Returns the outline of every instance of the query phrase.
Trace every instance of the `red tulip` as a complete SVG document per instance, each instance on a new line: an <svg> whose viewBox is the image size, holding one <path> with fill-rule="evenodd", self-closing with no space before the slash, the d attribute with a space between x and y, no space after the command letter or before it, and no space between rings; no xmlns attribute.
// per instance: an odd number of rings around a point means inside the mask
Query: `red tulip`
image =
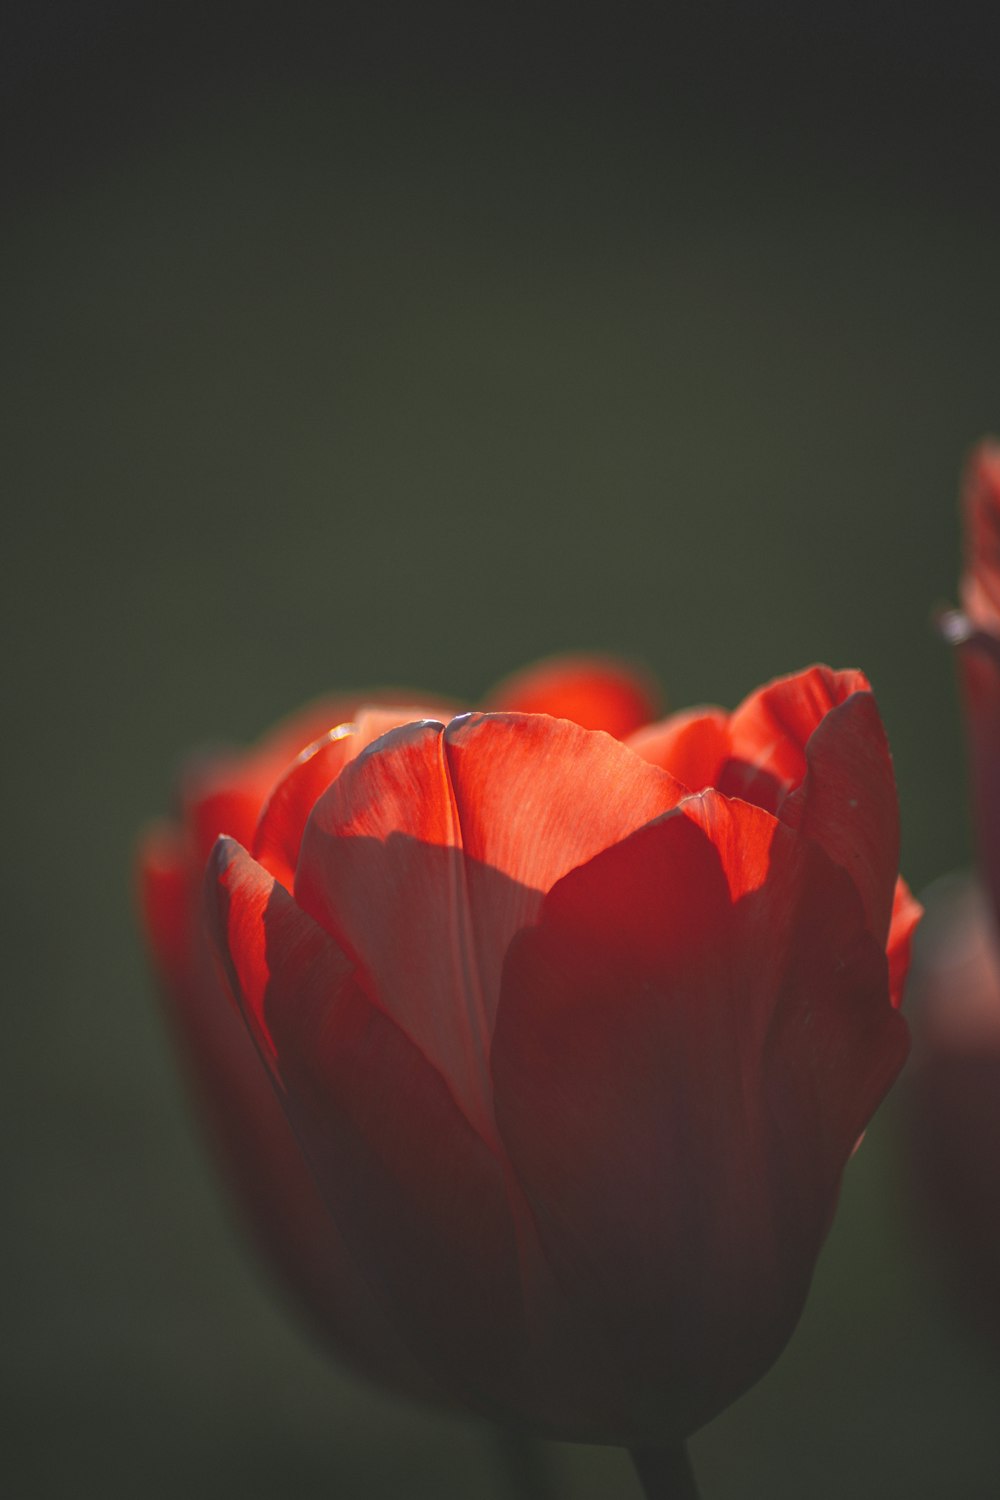
<svg viewBox="0 0 1000 1500"><path fill-rule="evenodd" d="M219 839L208 872L207 916L231 986L323 1197L342 1258L412 1363L447 1397L556 1437L637 1445L675 1442L712 1416L767 1370L795 1327L850 1153L907 1055L907 1029L897 1010L917 908L897 878L899 831L892 761L870 688L861 674L818 668L761 689L731 716L714 709L672 718L624 743L546 714L480 713L408 723L385 734L377 716L327 740L293 766L272 793L251 840Z"/></svg>
<svg viewBox="0 0 1000 1500"><path fill-rule="evenodd" d="M246 1027L231 1000L204 939L200 908L205 861L220 832L250 845L263 804L299 750L313 746L292 782L301 808L289 804L287 786L275 792L269 828L282 808L282 837L298 837L312 803L364 738L424 712L456 711L437 697L434 710L388 706L413 702L412 693L383 692L319 701L277 728L253 750L205 754L189 764L180 778L177 816L148 828L139 846L138 871L141 913L175 1036L190 1075L200 1113L242 1215L265 1258L315 1326L341 1356L388 1384L420 1395L440 1397L426 1371L411 1356L329 1214ZM655 694L642 675L602 658L570 657L543 662L501 685L489 699L498 706L541 708L623 735L655 713ZM360 734L326 733L360 715ZM271 867L280 867L280 850L270 849Z"/></svg>
<svg viewBox="0 0 1000 1500"><path fill-rule="evenodd" d="M973 787L974 815L983 885L970 877L952 877L934 889L928 928L922 943L919 971L920 1047L911 1085L915 1177L925 1223L960 1295L966 1299L978 1325L1000 1338L1000 1029L1000 954L997 923L1000 912L1000 445L986 441L971 455L962 494L964 558L960 609L943 616L944 634L957 648Z"/></svg>
<svg viewBox="0 0 1000 1500"><path fill-rule="evenodd" d="M1000 917L1000 445L986 441L975 450L967 467L962 499L965 560L961 583L962 609L948 612L941 621L946 635L957 648L964 702L981 866L991 893L995 910Z"/></svg>

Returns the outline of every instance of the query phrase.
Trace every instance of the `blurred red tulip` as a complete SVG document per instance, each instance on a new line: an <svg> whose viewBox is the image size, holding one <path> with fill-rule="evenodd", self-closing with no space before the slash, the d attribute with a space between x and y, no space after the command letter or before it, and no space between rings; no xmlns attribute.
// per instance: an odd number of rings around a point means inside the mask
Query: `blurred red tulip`
<svg viewBox="0 0 1000 1500"><path fill-rule="evenodd" d="M974 451L967 466L962 495L964 562L961 584L961 609L948 612L941 621L947 639L956 647L964 707L982 885L972 877L949 877L929 892L929 922L921 941L917 980L918 1048L911 1080L911 1114L914 1131L914 1174L924 1221L959 1296L965 1299L976 1323L1000 1339L1000 956L997 921L1000 916L1000 445L986 441Z"/></svg>
<svg viewBox="0 0 1000 1500"><path fill-rule="evenodd" d="M731 716L711 709L640 730L628 745L547 714L479 713L386 729L385 713L365 714L300 757L272 791L252 836L217 842L206 883L208 919L232 988L328 1209L332 1268L320 1312L360 1287L382 1343L355 1352L400 1385L421 1376L446 1397L555 1437L636 1445L674 1442L706 1421L767 1370L795 1327L851 1151L907 1055L907 1027L896 1010L918 909L898 879L899 819L889 750L869 686L861 674L818 668L764 687ZM326 1240L309 1247L307 1271L318 1273Z"/></svg>
<svg viewBox="0 0 1000 1500"><path fill-rule="evenodd" d="M992 897L995 912L1000 918L1000 445L986 441L975 450L968 463L962 495L964 563L961 585L961 609L944 614L942 624L947 638L957 647L975 804L975 822L982 870Z"/></svg>
<svg viewBox="0 0 1000 1500"><path fill-rule="evenodd" d="M180 776L177 814L148 828L139 844L138 877L141 916L177 1044L183 1056L200 1115L241 1214L260 1251L307 1317L339 1355L383 1382L417 1395L439 1398L432 1381L410 1356L330 1217L246 1027L233 1004L204 937L201 906L205 861L220 832L250 846L263 804L300 751L311 746L293 781L295 795L306 804L298 811L288 803L287 786L275 791L269 829L281 807L283 837L297 837L313 801L365 738L427 712L448 715L458 708L437 697L433 709L412 707L412 691L383 691L317 701L278 727L253 749L216 752L193 758ZM539 708L623 735L645 723L657 710L657 693L641 673L608 658L556 657L509 679L487 700L500 706ZM278 869L279 850L270 849L271 866ZM336 728L358 718L349 735Z"/></svg>

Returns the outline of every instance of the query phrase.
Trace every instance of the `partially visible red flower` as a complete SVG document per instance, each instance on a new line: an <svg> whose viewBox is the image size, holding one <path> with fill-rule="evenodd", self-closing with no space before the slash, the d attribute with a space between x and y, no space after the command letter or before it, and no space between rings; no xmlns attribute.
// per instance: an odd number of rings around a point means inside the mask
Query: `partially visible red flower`
<svg viewBox="0 0 1000 1500"><path fill-rule="evenodd" d="M951 877L931 890L928 928L921 943L918 982L919 1045L911 1085L914 1172L924 1219L958 1293L968 1302L978 1324L1000 1339L1000 954L997 923L1000 918L1000 445L987 440L974 451L967 466L962 492L963 562L960 609L945 613L941 622L947 639L956 647L971 771L974 821L982 883L972 877Z"/></svg>
<svg viewBox="0 0 1000 1500"><path fill-rule="evenodd" d="M712 709L669 719L624 743L546 714L490 713L410 722L386 733L377 714L303 755L271 793L247 847L228 837L215 845L206 890L208 916L230 983L317 1182L347 1261L363 1278L381 1317L432 1387L458 1403L530 1423L548 1436L633 1445L676 1441L707 1420L767 1370L793 1331L835 1206L842 1168L907 1054L907 1029L896 1009L918 909L897 877L899 829L892 761L870 689L862 674L818 668L765 687L731 715Z"/></svg>
<svg viewBox="0 0 1000 1500"><path fill-rule="evenodd" d="M1000 919L1000 444L987 440L974 451L967 466L962 495L964 562L961 584L961 609L947 612L941 622L947 638L956 646L963 697L975 809L975 821L981 868Z"/></svg>
<svg viewBox="0 0 1000 1500"><path fill-rule="evenodd" d="M202 930L201 897L206 858L221 832L250 847L262 809L271 800L268 831L280 822L284 843L295 844L314 800L365 741L408 719L452 713L459 707L437 696L430 706L410 690L383 690L316 701L274 729L254 748L215 751L192 758L180 774L175 815L150 826L141 839L137 864L141 916L173 1030L189 1074L200 1114L241 1213L260 1251L308 1317L340 1355L384 1382L419 1395L438 1396L432 1381L412 1358L372 1290L367 1267L359 1266L329 1215L250 1036L225 987ZM486 700L491 705L543 710L624 736L656 712L657 694L642 674L608 658L577 656L550 659L511 678ZM281 866L281 849L264 838L261 855L291 883L292 871ZM296 775L282 779L293 763Z"/></svg>

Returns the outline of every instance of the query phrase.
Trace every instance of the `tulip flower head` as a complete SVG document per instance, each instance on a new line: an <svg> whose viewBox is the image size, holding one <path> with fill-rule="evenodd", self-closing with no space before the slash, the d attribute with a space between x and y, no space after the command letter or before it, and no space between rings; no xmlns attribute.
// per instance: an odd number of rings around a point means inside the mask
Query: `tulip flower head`
<svg viewBox="0 0 1000 1500"><path fill-rule="evenodd" d="M909 1038L898 1008L918 908L898 877L899 825L891 758L873 696L862 674L815 668L760 689L733 713L707 708L646 725L625 714L612 734L559 713L557 679L524 710L514 693L493 711L453 714L361 708L305 748L269 786L253 828L220 826L205 878L205 918L227 985L199 983L198 1001L242 1028L298 1166L312 1193L294 1256L283 1248L285 1271L340 1344L369 1370L393 1383L560 1438L638 1446L676 1443L723 1408L769 1368L797 1323L850 1153L905 1059ZM245 1163L262 1213L275 1189L257 1159Z"/></svg>

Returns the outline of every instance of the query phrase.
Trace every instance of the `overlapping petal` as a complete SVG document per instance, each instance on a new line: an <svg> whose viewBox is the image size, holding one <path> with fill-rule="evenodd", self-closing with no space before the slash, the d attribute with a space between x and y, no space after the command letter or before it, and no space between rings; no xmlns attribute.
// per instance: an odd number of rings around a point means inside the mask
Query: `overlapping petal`
<svg viewBox="0 0 1000 1500"><path fill-rule="evenodd" d="M683 1434L737 1393L772 1360L794 1326L845 1162L862 1128L906 1056L906 1028L888 1001L885 956L869 934L853 885L817 846L757 808L709 794L695 798L565 877L544 900L537 926L514 940L505 969L493 1051L497 1125L532 1208L544 1249L574 1305L600 1328L608 1410L662 1441L665 1412Z"/></svg>
<svg viewBox="0 0 1000 1500"><path fill-rule="evenodd" d="M258 1248L318 1331L353 1365L392 1387L426 1399L440 1399L437 1388L401 1342L334 1225L241 1016L203 958L200 929L192 929L188 884L188 849L178 829L161 824L148 832L141 849L139 894L158 965L171 993L170 1024L187 1065L201 1121L220 1159L237 1204Z"/></svg>
<svg viewBox="0 0 1000 1500"><path fill-rule="evenodd" d="M870 930L884 948L888 938L899 862L900 842L899 816L894 774L887 740L873 695L866 689L858 689L834 704L811 732L804 747L805 771L802 780L781 804L780 816L819 844L836 863L848 871L860 895Z"/></svg>
<svg viewBox="0 0 1000 1500"><path fill-rule="evenodd" d="M222 748L204 751L190 757L179 775L180 822L193 842L191 861L194 875L199 884L206 860L220 832L247 844L251 841L260 809L277 778L301 749L329 730L352 718L361 700L353 696L337 695L312 702L274 727L259 743L249 749Z"/></svg>
<svg viewBox="0 0 1000 1500"><path fill-rule="evenodd" d="M807 834L851 874L862 898L872 933L886 944L899 861L899 819L894 774L885 732L868 681L859 671L836 671L820 666L777 680L751 694L730 716L714 708L674 716L631 737L629 744L639 755L671 771L695 792L709 786L764 808Z"/></svg>
<svg viewBox="0 0 1000 1500"><path fill-rule="evenodd" d="M731 756L733 764L727 769L733 785L721 785L719 789L757 803L773 811L771 785L777 785L777 803L802 782L808 767L807 747L812 736L830 713L855 693L870 693L870 685L862 673L853 670L837 671L821 665L777 679L750 694L730 717Z"/></svg>
<svg viewBox="0 0 1000 1500"><path fill-rule="evenodd" d="M370 744L391 729L406 723L437 716L443 710L416 706L366 705L357 709L353 720L333 728L301 751L271 788L257 819L252 846L255 857L288 889L292 887L303 833L312 808L348 763Z"/></svg>
<svg viewBox="0 0 1000 1500"><path fill-rule="evenodd" d="M643 762L615 740L565 721L536 716L472 714L443 725L431 722L408 725L385 736L344 769L315 807L304 834L295 885L296 899L359 964L368 991L452 1084L463 1107L486 1139L493 1135L488 1069L489 1049L504 954L514 933L534 919L540 897L560 876L675 804L684 791L668 774Z"/></svg>
<svg viewBox="0 0 1000 1500"><path fill-rule="evenodd" d="M520 1386L524 1343L516 1253L500 1163L461 1113L445 1080L391 1019L363 995L348 959L278 883L239 846L221 839L209 870L209 919L234 989L332 1213L374 1297L424 1366L475 1405L505 1399Z"/></svg>

